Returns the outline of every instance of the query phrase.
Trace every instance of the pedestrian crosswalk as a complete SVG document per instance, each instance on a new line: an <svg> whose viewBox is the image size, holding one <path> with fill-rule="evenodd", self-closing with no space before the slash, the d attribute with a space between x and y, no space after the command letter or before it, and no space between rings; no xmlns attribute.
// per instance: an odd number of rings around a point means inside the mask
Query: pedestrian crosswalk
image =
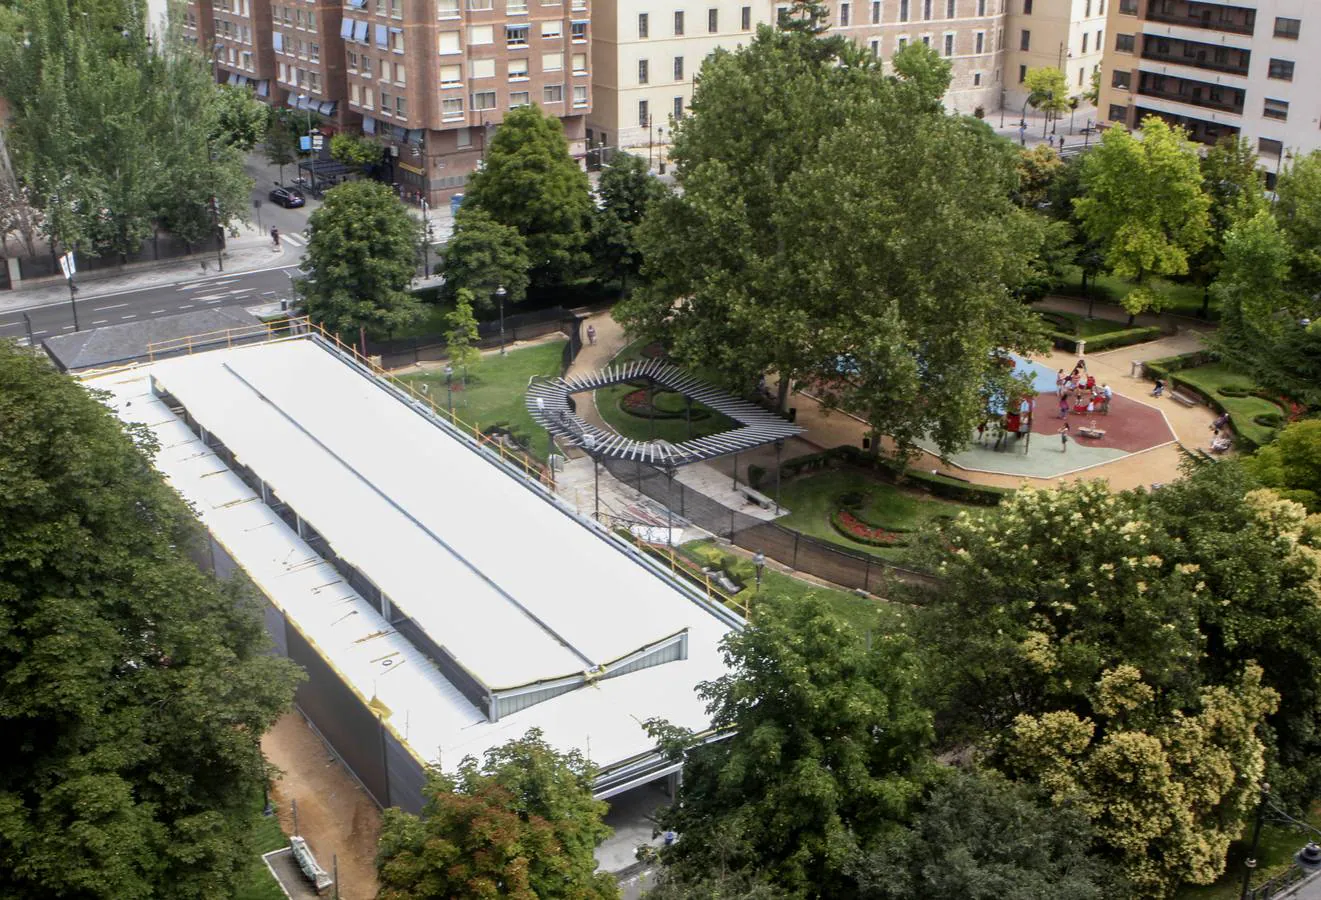
<svg viewBox="0 0 1321 900"><path fill-rule="evenodd" d="M294 234L283 234L281 236L282 240L286 241L296 246L305 246L306 242L305 238L293 235Z"/></svg>

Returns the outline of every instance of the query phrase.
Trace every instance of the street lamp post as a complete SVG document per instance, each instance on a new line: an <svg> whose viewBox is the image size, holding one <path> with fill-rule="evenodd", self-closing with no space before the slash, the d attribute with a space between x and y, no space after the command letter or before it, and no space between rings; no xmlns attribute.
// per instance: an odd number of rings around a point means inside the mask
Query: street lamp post
<svg viewBox="0 0 1321 900"><path fill-rule="evenodd" d="M453 419L452 386L453 366L447 363L444 369L444 373L446 378L447 398L447 408L452 422Z"/></svg>
<svg viewBox="0 0 1321 900"><path fill-rule="evenodd" d="M423 215L424 231L424 277L430 277L429 258L429 253L431 238L431 226L429 218L429 205L424 196L420 201Z"/></svg>
<svg viewBox="0 0 1321 900"><path fill-rule="evenodd" d="M1047 128L1050 122L1050 112L1053 107L1053 91L1047 93L1047 101L1046 116L1043 125L1043 139L1045 139L1047 135Z"/></svg>
<svg viewBox="0 0 1321 900"><path fill-rule="evenodd" d="M759 551L754 554L753 560L756 576L756 593L759 597L765 563L765 554Z"/></svg>
<svg viewBox="0 0 1321 900"><path fill-rule="evenodd" d="M1295 826L1321 837L1321 831L1314 827L1291 816L1272 802L1269 784L1263 782L1259 788L1259 800L1255 818L1251 845L1244 862L1244 871L1239 900L1248 900L1252 895L1250 881L1258 864L1257 857L1261 833L1264 822L1268 821ZM1310 842L1294 856L1295 863L1304 871L1308 873L1321 870L1321 849L1314 842Z"/></svg>
<svg viewBox="0 0 1321 900"><path fill-rule="evenodd" d="M504 303L507 292L503 284L499 284L495 292L495 296L498 302L499 318L500 353L504 355L506 351L505 340Z"/></svg>

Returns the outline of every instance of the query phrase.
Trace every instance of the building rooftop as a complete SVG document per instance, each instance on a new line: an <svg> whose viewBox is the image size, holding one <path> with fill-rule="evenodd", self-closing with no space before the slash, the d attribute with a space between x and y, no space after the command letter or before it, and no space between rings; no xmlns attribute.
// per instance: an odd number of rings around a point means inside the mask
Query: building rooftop
<svg viewBox="0 0 1321 900"><path fill-rule="evenodd" d="M43 348L63 371L77 371L123 364L147 356L151 344L190 336L235 329L252 329L261 322L250 313L239 307L222 307L175 315L152 318L134 322L95 328L46 338L42 342Z"/></svg>
<svg viewBox="0 0 1321 900"><path fill-rule="evenodd" d="M640 723L657 716L703 731L709 723L694 686L725 672L718 645L734 621L710 607L700 593L672 581L636 551L559 505L547 491L522 478L320 341L305 337L200 353L88 379L89 386L107 390L121 419L148 424L162 442L156 464L198 513L217 541L364 699L370 702L420 758L452 767L465 754L477 754L538 726L555 746L583 749L604 770L655 749Z"/></svg>

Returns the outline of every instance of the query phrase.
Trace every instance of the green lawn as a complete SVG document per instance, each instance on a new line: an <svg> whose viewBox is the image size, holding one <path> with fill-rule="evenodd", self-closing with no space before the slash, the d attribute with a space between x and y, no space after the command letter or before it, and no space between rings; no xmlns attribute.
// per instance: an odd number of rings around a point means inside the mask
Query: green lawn
<svg viewBox="0 0 1321 900"><path fill-rule="evenodd" d="M1159 285L1167 297L1167 305L1164 311L1186 316L1199 317L1203 303L1203 287L1166 281ZM1117 304L1137 285L1130 281L1110 275L1100 275L1088 280L1088 292L1099 302ZM1070 267L1064 283L1059 289L1060 293L1073 296L1082 296L1081 281L1082 271L1076 267ZM1209 314L1212 321L1219 318L1218 302L1212 297L1209 308Z"/></svg>
<svg viewBox="0 0 1321 900"><path fill-rule="evenodd" d="M912 531L937 518L954 515L966 506L919 492L904 489L857 471L841 470L817 473L785 481L781 487L781 504L792 512L777 521L784 526L831 543L867 553L889 561L901 561L906 554L906 548L869 546L848 539L835 530L829 520L840 495L851 492L862 492L866 497L862 517L881 526L902 531ZM774 494L774 480L761 484L761 490L769 495Z"/></svg>
<svg viewBox="0 0 1321 900"><path fill-rule="evenodd" d="M1180 370L1174 373L1174 379L1185 381L1212 397L1231 415L1235 428L1249 440L1261 446L1273 440L1275 429L1257 424L1252 420L1258 415L1283 412L1276 404L1256 396L1232 397L1223 395L1219 389L1229 386L1252 389L1255 385L1250 377L1235 370L1223 363L1218 362Z"/></svg>
<svg viewBox="0 0 1321 900"><path fill-rule="evenodd" d="M1126 330L1125 322L1099 318L1088 319L1085 315L1048 309L1039 313L1052 330L1085 339L1112 332Z"/></svg>
<svg viewBox="0 0 1321 900"><path fill-rule="evenodd" d="M1269 878L1282 873L1292 864L1293 855L1312 838L1302 831L1288 826L1267 824L1263 828L1257 855L1259 866L1251 884L1256 887ZM1251 837L1250 824L1245 826L1243 839L1230 845L1226 872L1212 885L1181 888L1176 895L1176 900L1239 900L1243 869L1242 863ZM1308 820L1311 825L1321 825L1321 818L1315 809Z"/></svg>
<svg viewBox="0 0 1321 900"><path fill-rule="evenodd" d="M883 609L875 600L850 592L825 587L790 576L766 566L763 571L761 590L763 595L798 597L814 594L826 601L833 611L860 631L876 628L878 612ZM717 565L731 572L737 580L748 586L735 597L741 603L750 599L744 595L755 594L755 568L751 560L742 555L734 553L715 542L706 540L689 542L679 549L686 555L703 565ZM737 611L742 612L742 606L736 606Z"/></svg>
<svg viewBox="0 0 1321 900"><path fill-rule="evenodd" d="M552 377L559 376L564 340L555 340L509 351L504 357L494 353L485 355L477 367L468 373L466 388L453 391L454 410L457 417L469 426L476 425L483 430L496 425L507 427L521 440L530 441L530 454L542 460L546 459L548 435L546 431L534 423L524 404L525 394L529 381L534 375ZM416 387L424 383L439 409L447 404L446 379L441 369L424 373L402 376L402 380L412 383ZM454 381L457 388L460 380L456 374Z"/></svg>
<svg viewBox="0 0 1321 900"><path fill-rule="evenodd" d="M240 881L234 900L285 900L285 895L259 855L287 846L287 839L280 827L277 816L264 817L260 813L261 806L258 800L252 828L253 844L257 854Z"/></svg>
<svg viewBox="0 0 1321 900"><path fill-rule="evenodd" d="M600 389L595 392L596 406L603 420L623 436L642 441L660 439L675 443L737 428L737 423L700 403L694 403L691 428L682 416L685 405L684 398L675 392L659 391L653 396L653 406L664 411L681 415L676 419L663 418L651 419L626 412L621 405L622 398L642 387L640 383L636 385L622 384ZM647 358L641 352L649 342L638 340L627 346L617 355L612 364L622 364Z"/></svg>

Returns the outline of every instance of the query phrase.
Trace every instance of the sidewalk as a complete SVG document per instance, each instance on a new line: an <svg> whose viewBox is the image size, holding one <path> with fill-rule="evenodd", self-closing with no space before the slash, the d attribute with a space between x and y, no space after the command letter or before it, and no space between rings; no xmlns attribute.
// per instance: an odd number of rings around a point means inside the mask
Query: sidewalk
<svg viewBox="0 0 1321 900"><path fill-rule="evenodd" d="M1043 144L1048 145L1052 132L1048 126L1044 137L1045 115L1029 108L1025 117L1021 117L1021 109L1004 108L1002 116L1001 110L989 111L983 121L990 125L995 133L1030 148ZM1097 110L1089 104L1083 103L1072 114L1072 127L1070 127L1070 114L1065 114L1053 123L1056 142L1062 137L1068 150L1080 150L1098 140L1099 134L1094 131L1089 135L1084 135L1082 131L1090 119L1094 128L1097 118ZM1020 122L1024 119L1027 125L1020 142Z"/></svg>

